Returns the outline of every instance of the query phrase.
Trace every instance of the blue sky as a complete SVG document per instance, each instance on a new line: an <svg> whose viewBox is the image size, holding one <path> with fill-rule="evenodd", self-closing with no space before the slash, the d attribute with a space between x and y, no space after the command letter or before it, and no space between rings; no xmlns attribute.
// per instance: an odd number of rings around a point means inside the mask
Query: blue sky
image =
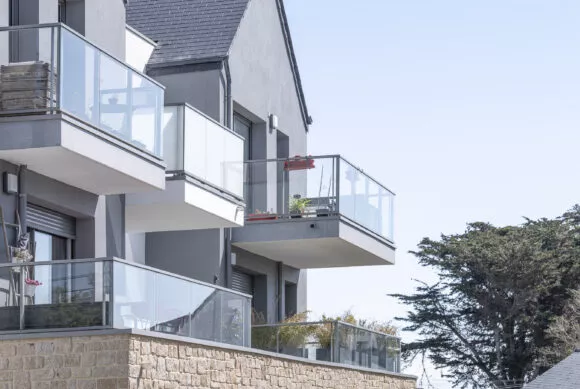
<svg viewBox="0 0 580 389"><path fill-rule="evenodd" d="M498 225L520 223L523 217L555 217L580 200L580 1L576 0L367 0L361 1L329 0L286 0L286 7L309 109L314 120L309 137L309 154L341 153L397 193L395 227L398 263L391 267L318 270L309 272L309 308L316 314L337 314L349 308L362 317L386 320L405 313L405 308L386 296L387 292L412 292L414 278L432 282L435 276L431 271L419 267L409 252L424 236L435 237L442 233L461 232L469 221L487 221ZM437 388L447 388L442 379L433 381Z"/></svg>

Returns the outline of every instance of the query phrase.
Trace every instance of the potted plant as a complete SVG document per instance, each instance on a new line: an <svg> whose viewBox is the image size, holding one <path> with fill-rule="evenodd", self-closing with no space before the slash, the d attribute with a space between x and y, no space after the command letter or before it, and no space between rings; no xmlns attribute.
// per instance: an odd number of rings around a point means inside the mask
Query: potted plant
<svg viewBox="0 0 580 389"><path fill-rule="evenodd" d="M331 350L331 344L334 340L335 332L335 327L337 322L344 322L350 324L356 325L357 322L354 316L350 311L347 311L336 317L331 317L324 315L322 317L323 324L318 325L314 333L316 339L319 347L316 351L316 359L324 361L332 361ZM346 347L346 343L348 342L348 334L339 331L339 341L338 343L339 347ZM339 353L339 350L334 351Z"/></svg>
<svg viewBox="0 0 580 389"><path fill-rule="evenodd" d="M297 194L290 198L289 204L290 218L301 218L304 212L309 205L311 200L307 198L302 198Z"/></svg>
<svg viewBox="0 0 580 389"><path fill-rule="evenodd" d="M32 279L27 279L25 280L24 289L24 295L27 297L34 297L35 295L35 291L37 287L43 285L40 281Z"/></svg>
<svg viewBox="0 0 580 389"><path fill-rule="evenodd" d="M33 258L32 253L31 255L27 248L11 247L12 263L17 264L22 264L31 261ZM14 272L20 272L21 267L20 266L16 266L12 268Z"/></svg>
<svg viewBox="0 0 580 389"><path fill-rule="evenodd" d="M308 320L308 312L302 312L286 318L282 323L291 325L282 326L278 327L278 338L280 350L283 354L301 357L307 357L307 351L306 346L311 337L314 333L315 327L314 325L306 324Z"/></svg>

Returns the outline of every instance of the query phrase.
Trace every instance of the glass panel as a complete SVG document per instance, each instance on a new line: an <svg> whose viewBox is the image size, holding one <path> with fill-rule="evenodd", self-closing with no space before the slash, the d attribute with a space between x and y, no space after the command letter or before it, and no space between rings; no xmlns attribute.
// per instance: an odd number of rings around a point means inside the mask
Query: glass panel
<svg viewBox="0 0 580 389"><path fill-rule="evenodd" d="M185 151L184 160L184 165L183 169L187 172L202 179L206 179L207 161L206 155L207 151L207 131L206 127L207 119L200 115L195 111L185 107L184 138L183 146Z"/></svg>
<svg viewBox="0 0 580 389"><path fill-rule="evenodd" d="M272 352L277 352L277 341L278 327L272 326L264 326L260 327L252 327L252 336L251 347Z"/></svg>
<svg viewBox="0 0 580 389"><path fill-rule="evenodd" d="M61 63L61 105L64 110L127 142L157 155L161 155L161 138L160 134L162 118L163 89L115 59L100 51L78 36L61 27L62 40Z"/></svg>
<svg viewBox="0 0 580 389"><path fill-rule="evenodd" d="M77 263L71 262L66 264L54 264L25 266L24 300L25 304L24 329L71 328L104 326L108 315L108 304L103 298L103 294L96 291L102 292L103 278L103 263Z"/></svg>
<svg viewBox="0 0 580 389"><path fill-rule="evenodd" d="M173 106L165 106L162 124L163 151L162 156L167 165L167 171L177 170L181 170L183 166L183 135L177 130L181 127L183 120L182 116L183 112L183 107Z"/></svg>
<svg viewBox="0 0 580 389"><path fill-rule="evenodd" d="M178 335L189 336L191 299L190 290L190 283L187 281L161 274L156 274L155 291L155 306L156 310L155 319L155 331Z"/></svg>
<svg viewBox="0 0 580 389"><path fill-rule="evenodd" d="M358 331L356 328L339 324L338 325L338 353L336 362L351 365L355 365L357 358L357 337Z"/></svg>
<svg viewBox="0 0 580 389"><path fill-rule="evenodd" d="M119 328L130 328L155 331L244 346L249 346L248 332L250 324L247 313L250 309L250 302L249 298L215 288L128 264L114 262L114 282L115 304L114 327Z"/></svg>
<svg viewBox="0 0 580 389"><path fill-rule="evenodd" d="M184 106L185 111L183 127L183 143L180 142L179 136L171 138L171 141L182 147L184 151L183 168L186 172L217 187L222 188L240 197L243 197L243 163L244 141L219 124L211 120L190 107ZM176 146L166 145L164 150L173 151Z"/></svg>
<svg viewBox="0 0 580 389"><path fill-rule="evenodd" d="M156 323L155 286L155 273L141 268L135 267L117 262L114 262L114 278L113 282L114 302L114 326L117 328L129 328L147 330L153 329Z"/></svg>
<svg viewBox="0 0 580 389"><path fill-rule="evenodd" d="M362 328L338 322L325 322L323 323L299 323L275 325L257 325L252 328L252 347L263 350L321 361L337 362L343 364L399 372L400 358L400 339L395 337L373 332Z"/></svg>
<svg viewBox="0 0 580 389"><path fill-rule="evenodd" d="M206 157L206 174L205 179L209 182L216 186L223 187L223 183L222 181L225 158L225 151L226 133L221 127L216 124L206 120L206 149L205 153ZM226 135L233 136L230 133Z"/></svg>
<svg viewBox="0 0 580 389"><path fill-rule="evenodd" d="M354 364L359 366L366 367L370 367L372 357L371 352L372 342L373 338L371 332L367 331L363 329L357 329L356 352L356 358Z"/></svg>
<svg viewBox="0 0 580 389"><path fill-rule="evenodd" d="M0 331L18 330L20 327L19 321L20 315L19 311L20 291L20 279L22 268L19 266L13 266L11 267L4 267L0 268Z"/></svg>
<svg viewBox="0 0 580 389"><path fill-rule="evenodd" d="M225 138L225 146L224 179L224 188L229 191L239 196L243 196L244 192L243 182L244 180L243 174L244 168L243 158L244 148L244 140L228 134Z"/></svg>
<svg viewBox="0 0 580 389"><path fill-rule="evenodd" d="M132 89L130 93L132 97L132 110L130 114L132 114L130 138L134 144L141 148L148 150L156 154L160 154L157 148L159 142L157 128L157 116L161 108L162 101L160 101L157 93L159 88L149 80L133 72L131 85Z"/></svg>
<svg viewBox="0 0 580 389"><path fill-rule="evenodd" d="M358 169L341 158L340 197L340 213L370 230L392 240L393 238L393 195L388 191Z"/></svg>
<svg viewBox="0 0 580 389"><path fill-rule="evenodd" d="M222 333L221 342L222 342L234 345L244 346L248 341L245 337L245 327L244 327L246 315L245 315L247 299L237 295L222 290L218 292L221 294L221 307L222 311L221 315L222 319Z"/></svg>
<svg viewBox="0 0 580 389"><path fill-rule="evenodd" d="M60 76L61 84L61 95L60 102L62 108L81 119L94 125L99 125L98 116L98 107L94 103L99 100L96 86L99 82L98 71L98 51L67 30L62 29L61 52L61 72Z"/></svg>
<svg viewBox="0 0 580 389"><path fill-rule="evenodd" d="M131 140L131 134L132 100L132 96L129 91L132 80L129 76L129 70L119 63L105 55L100 55L99 87L100 117L99 127L122 139L127 140Z"/></svg>

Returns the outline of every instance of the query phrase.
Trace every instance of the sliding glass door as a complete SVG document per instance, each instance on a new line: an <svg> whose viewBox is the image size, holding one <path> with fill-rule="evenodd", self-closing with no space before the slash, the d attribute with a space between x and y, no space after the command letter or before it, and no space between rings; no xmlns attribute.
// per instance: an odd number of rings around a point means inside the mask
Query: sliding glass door
<svg viewBox="0 0 580 389"><path fill-rule="evenodd" d="M35 304L50 304L63 302L62 300L67 298L67 293L70 289L68 273L68 268L65 264L61 266L36 266L34 269L34 274L28 277L43 283L42 285L36 288L35 299ZM40 262L71 259L71 240L69 239L36 230L32 230L32 234L34 253L34 262Z"/></svg>

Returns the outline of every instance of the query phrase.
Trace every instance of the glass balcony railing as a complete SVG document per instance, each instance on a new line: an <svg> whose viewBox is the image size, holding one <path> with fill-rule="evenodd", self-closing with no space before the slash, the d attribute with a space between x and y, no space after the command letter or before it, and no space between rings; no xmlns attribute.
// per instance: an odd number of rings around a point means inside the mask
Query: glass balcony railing
<svg viewBox="0 0 580 389"><path fill-rule="evenodd" d="M330 321L326 322L291 323L268 325L252 325L252 347L258 349L320 361L330 362L400 373L401 342L400 338L338 321Z"/></svg>
<svg viewBox="0 0 580 389"><path fill-rule="evenodd" d="M2 88L0 95L0 115L7 115L41 113L46 114L65 112L86 123L123 141L159 156L161 152L161 123L163 110L164 90L159 84L88 42L84 37L62 24L0 27L0 81Z"/></svg>
<svg viewBox="0 0 580 389"><path fill-rule="evenodd" d="M115 259L96 259L43 262L30 262L18 264L0 264L0 333L34 331L112 328L144 330L249 347L251 333L251 297L232 291L171 274L152 268Z"/></svg>
<svg viewBox="0 0 580 389"><path fill-rule="evenodd" d="M374 233L393 241L393 223L394 193L340 156L310 157L255 161L246 162L245 182L246 218L248 222L257 221L341 215Z"/></svg>
<svg viewBox="0 0 580 389"><path fill-rule="evenodd" d="M163 157L167 164L168 172L183 172L221 191L227 192L238 198L243 198L243 171L244 139L187 104L166 106L163 121L164 147Z"/></svg>

